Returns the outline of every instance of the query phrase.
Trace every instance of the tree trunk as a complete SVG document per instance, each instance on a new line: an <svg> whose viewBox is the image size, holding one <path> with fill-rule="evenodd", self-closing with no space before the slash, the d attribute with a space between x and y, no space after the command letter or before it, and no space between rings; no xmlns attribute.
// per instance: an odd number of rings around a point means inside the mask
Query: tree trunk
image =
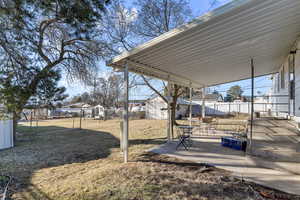
<svg viewBox="0 0 300 200"><path fill-rule="evenodd" d="M173 99L173 102L171 104L171 135L173 140L174 138L174 127L177 123L176 122L176 101L175 103Z"/></svg>
<svg viewBox="0 0 300 200"><path fill-rule="evenodd" d="M177 125L176 118L176 109L177 101L178 97L182 95L183 94L179 92L182 87L175 84L174 87L174 89L171 95L171 91L168 91L169 94L168 95L162 93L161 93L152 86L147 79L143 76L141 76L144 81L149 88L154 91L157 95L161 97L166 104L168 104L169 103L167 97L166 99L165 95L167 96L169 95L172 97L171 108L171 128L170 130L172 139L174 139L174 125ZM171 88L167 87L164 89L168 88L169 89ZM168 84L170 84L169 82Z"/></svg>
<svg viewBox="0 0 300 200"><path fill-rule="evenodd" d="M13 140L14 144L15 144L17 140L16 130L18 123L19 118L20 120L20 113L22 112L13 112Z"/></svg>
<svg viewBox="0 0 300 200"><path fill-rule="evenodd" d="M176 111L177 107L178 91L177 93L176 88L173 97L172 95L171 111L171 125L172 123L171 130L172 138L174 138L174 126L178 125L176 121Z"/></svg>

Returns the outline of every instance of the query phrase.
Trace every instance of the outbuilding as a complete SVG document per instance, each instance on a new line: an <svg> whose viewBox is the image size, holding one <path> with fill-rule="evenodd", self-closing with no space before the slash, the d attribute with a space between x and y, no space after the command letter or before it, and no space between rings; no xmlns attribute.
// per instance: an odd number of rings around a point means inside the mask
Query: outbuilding
<svg viewBox="0 0 300 200"><path fill-rule="evenodd" d="M149 119L160 119L164 120L168 119L168 107L167 103L160 97L158 96L147 100L146 105L146 118ZM177 101L176 112L176 116L174 116L178 119L184 117L188 115L189 105L190 107L190 102L185 100L181 98L180 97ZM166 97L170 102L171 98L170 97ZM195 104L194 106L200 106Z"/></svg>

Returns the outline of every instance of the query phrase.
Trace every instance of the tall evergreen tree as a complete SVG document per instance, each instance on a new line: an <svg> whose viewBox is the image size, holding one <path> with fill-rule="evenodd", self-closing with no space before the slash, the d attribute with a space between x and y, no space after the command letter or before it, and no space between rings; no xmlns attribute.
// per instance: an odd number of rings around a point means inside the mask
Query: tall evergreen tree
<svg viewBox="0 0 300 200"><path fill-rule="evenodd" d="M86 80L91 70L97 66L95 62L102 52L102 44L96 39L99 34L96 30L102 18L102 14L105 10L105 5L109 2L106 0L45 0L41 1L31 0L0 0L0 88L0 103L4 103L8 110L13 113L15 125L24 107L30 98L37 94L37 89L41 82L51 76L52 70L60 69L66 73L69 78L78 78Z"/></svg>

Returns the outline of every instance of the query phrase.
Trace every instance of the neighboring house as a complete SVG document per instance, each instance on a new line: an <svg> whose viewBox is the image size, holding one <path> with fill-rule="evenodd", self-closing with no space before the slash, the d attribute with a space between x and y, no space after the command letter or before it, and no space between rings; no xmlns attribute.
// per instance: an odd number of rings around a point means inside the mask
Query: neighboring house
<svg viewBox="0 0 300 200"><path fill-rule="evenodd" d="M161 97L157 96L148 100L146 103L146 109L145 107L146 113L146 118L149 119L167 119L168 117L167 108L167 104ZM190 102L181 98L178 98L177 103L176 114L176 118L179 118L184 117L188 115L188 111L190 103ZM196 106L196 107L200 105L193 104L193 107ZM193 108L193 111L196 110L194 111L198 110ZM170 99L170 97L165 97L168 99Z"/></svg>
<svg viewBox="0 0 300 200"><path fill-rule="evenodd" d="M211 93L213 94L206 94L204 100L205 98L205 103L209 103L224 102L223 96L221 94L217 94ZM192 96L192 101L197 104L201 105L202 103L202 97L200 96L194 96L193 98Z"/></svg>
<svg viewBox="0 0 300 200"><path fill-rule="evenodd" d="M98 105L94 107L93 110L93 115L94 119L104 119L105 115L105 108L103 107L104 106Z"/></svg>
<svg viewBox="0 0 300 200"><path fill-rule="evenodd" d="M27 108L23 109L22 113L21 118L25 120L36 119L47 119L49 115L50 110L48 108L42 107L39 107L35 108Z"/></svg>
<svg viewBox="0 0 300 200"><path fill-rule="evenodd" d="M271 102L273 103L271 111L274 116L283 117L288 117L300 123L300 50L299 52L300 46L300 42L297 42L291 50L289 55L285 59L281 66L277 69L277 73L272 76L272 81Z"/></svg>
<svg viewBox="0 0 300 200"><path fill-rule="evenodd" d="M73 104L71 104L63 107L70 108L88 108L93 107L91 105L84 103L79 103L81 102Z"/></svg>
<svg viewBox="0 0 300 200"><path fill-rule="evenodd" d="M91 105L83 103L74 103L76 104L72 104L64 106L61 108L57 108L54 110L49 111L49 117L53 118L66 117L79 116L82 114L84 118L85 117L92 117L93 109L93 108Z"/></svg>
<svg viewBox="0 0 300 200"><path fill-rule="evenodd" d="M143 104L130 104L129 107L129 111L132 112L140 112L145 111L145 105Z"/></svg>

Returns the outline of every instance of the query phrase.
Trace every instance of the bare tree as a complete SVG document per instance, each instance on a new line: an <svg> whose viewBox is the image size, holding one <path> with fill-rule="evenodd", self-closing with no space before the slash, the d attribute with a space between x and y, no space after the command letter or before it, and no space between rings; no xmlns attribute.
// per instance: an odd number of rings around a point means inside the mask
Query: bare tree
<svg viewBox="0 0 300 200"><path fill-rule="evenodd" d="M122 90L123 86L123 78L119 75L113 73L106 77L97 78L95 84L96 82L95 87L92 95L93 99L94 102L101 105L106 108L114 107L118 107L118 103L123 99L123 94Z"/></svg>
<svg viewBox="0 0 300 200"><path fill-rule="evenodd" d="M151 39L171 30L191 20L192 16L192 11L189 6L189 2L185 0L138 0L134 3L139 9L139 13L135 25L135 33L145 41ZM180 96L186 92L186 88L176 84L173 84L168 87L165 85L163 90L167 92L167 88L172 89L168 92L172 98L172 100L170 104L171 108L171 118L172 128L176 123L176 112L177 100ZM147 86L151 89L167 103L169 102L165 95L155 88L154 84L151 84L151 79L141 76ZM171 132L173 133L173 129Z"/></svg>
<svg viewBox="0 0 300 200"><path fill-rule="evenodd" d="M107 52L104 56L104 60L108 60L119 54L125 50L128 51L135 47L139 42L136 37L135 33L133 32L135 24L134 23L136 19L137 15L137 10L133 9L126 8L122 0L114 0L108 7L102 21L103 31L101 33L104 39L103 43L106 44L106 48Z"/></svg>
<svg viewBox="0 0 300 200"><path fill-rule="evenodd" d="M139 9L138 16L135 25L135 32L144 40L148 40L152 38L156 37L177 27L191 20L192 16L192 11L187 0L136 0L135 4Z"/></svg>

